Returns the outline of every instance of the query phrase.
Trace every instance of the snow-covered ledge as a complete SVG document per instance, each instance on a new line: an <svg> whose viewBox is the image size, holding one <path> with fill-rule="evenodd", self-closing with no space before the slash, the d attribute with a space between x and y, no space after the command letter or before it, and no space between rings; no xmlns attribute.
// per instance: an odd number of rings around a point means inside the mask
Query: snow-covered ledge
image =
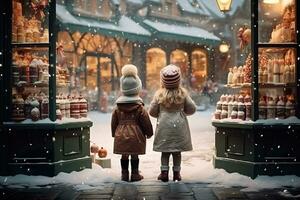
<svg viewBox="0 0 300 200"><path fill-rule="evenodd" d="M37 121L34 121L30 119L27 119L23 121L17 122L4 122L4 124L35 124L63 124L68 123L85 122L89 122L92 120L89 118L77 118L79 119L71 118L64 118L61 120L57 119L56 121L52 121L48 118L40 120Z"/></svg>
<svg viewBox="0 0 300 200"><path fill-rule="evenodd" d="M300 125L300 119L294 116L284 119L278 119L280 118L262 120L262 119L254 121L250 120L247 121L239 119L232 119L228 118L219 120L214 118L213 116L212 121L212 122L227 123L245 124L249 124L249 125L253 124L258 125L292 125L296 124Z"/></svg>

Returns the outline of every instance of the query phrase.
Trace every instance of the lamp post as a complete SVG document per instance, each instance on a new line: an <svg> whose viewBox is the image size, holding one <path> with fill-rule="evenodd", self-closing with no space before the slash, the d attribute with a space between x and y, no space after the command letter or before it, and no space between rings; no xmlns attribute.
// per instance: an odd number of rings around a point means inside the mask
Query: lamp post
<svg viewBox="0 0 300 200"><path fill-rule="evenodd" d="M225 12L230 11L232 2L232 0L216 0L217 2L217 4L221 12Z"/></svg>

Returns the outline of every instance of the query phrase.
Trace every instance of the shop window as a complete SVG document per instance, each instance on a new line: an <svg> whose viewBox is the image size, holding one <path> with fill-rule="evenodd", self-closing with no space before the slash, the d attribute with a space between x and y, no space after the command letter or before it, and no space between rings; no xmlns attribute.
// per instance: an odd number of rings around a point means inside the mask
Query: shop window
<svg viewBox="0 0 300 200"><path fill-rule="evenodd" d="M196 89L197 88L199 89L206 79L207 75L207 55L205 51L203 50L196 50L192 52L192 61L191 59L192 67L191 86Z"/></svg>
<svg viewBox="0 0 300 200"><path fill-rule="evenodd" d="M188 54L184 51L180 50L176 49L178 50L174 50L171 54L170 61L170 63L175 65L179 67L180 67L182 75L182 83L184 86L188 86L189 84L189 80L187 79L191 76L189 76L189 71Z"/></svg>
<svg viewBox="0 0 300 200"><path fill-rule="evenodd" d="M63 45L64 51L67 52L73 52L74 50L74 42L71 37L69 33L65 31L61 31L63 32L58 32L58 37L57 41L62 45Z"/></svg>
<svg viewBox="0 0 300 200"><path fill-rule="evenodd" d="M93 17L110 18L112 15L112 11L111 9L109 0L76 0L75 2L74 11L81 15L87 16L89 17Z"/></svg>
<svg viewBox="0 0 300 200"><path fill-rule="evenodd" d="M147 87L149 90L154 89L154 90L160 87L160 82L158 81L160 76L160 71L165 65L166 67L166 54L162 49L158 48L152 48L147 51L146 57L147 77Z"/></svg>

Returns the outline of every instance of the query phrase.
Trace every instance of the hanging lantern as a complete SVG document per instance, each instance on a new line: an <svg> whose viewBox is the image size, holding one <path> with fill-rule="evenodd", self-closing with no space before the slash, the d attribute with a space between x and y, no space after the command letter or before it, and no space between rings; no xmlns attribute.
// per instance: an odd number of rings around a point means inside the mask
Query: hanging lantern
<svg viewBox="0 0 300 200"><path fill-rule="evenodd" d="M222 53L227 53L229 50L229 45L227 43L223 42L222 42L219 47L219 51Z"/></svg>
<svg viewBox="0 0 300 200"><path fill-rule="evenodd" d="M219 8L221 12L225 12L230 11L232 0L216 0Z"/></svg>

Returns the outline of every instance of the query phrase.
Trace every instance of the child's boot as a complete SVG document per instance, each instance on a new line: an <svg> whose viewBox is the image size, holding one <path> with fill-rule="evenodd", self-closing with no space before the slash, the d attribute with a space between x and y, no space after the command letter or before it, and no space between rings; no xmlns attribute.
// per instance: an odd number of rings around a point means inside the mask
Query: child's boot
<svg viewBox="0 0 300 200"><path fill-rule="evenodd" d="M161 180L163 182L168 182L169 181L168 172L169 171L161 171L161 173L158 177L158 180Z"/></svg>
<svg viewBox="0 0 300 200"><path fill-rule="evenodd" d="M131 159L131 167L132 171L131 176L131 180L132 182L137 181L139 181L143 179L144 178L139 172L139 159Z"/></svg>
<svg viewBox="0 0 300 200"><path fill-rule="evenodd" d="M159 176L158 175L158 180L161 180L163 182L168 182L169 180L169 175L168 177L169 173L169 166L161 166L161 172Z"/></svg>
<svg viewBox="0 0 300 200"><path fill-rule="evenodd" d="M121 159L121 165L122 171L121 180L123 181L127 181L128 183L129 179L129 170L128 172L129 161L128 159L126 160Z"/></svg>
<svg viewBox="0 0 300 200"><path fill-rule="evenodd" d="M180 165L178 168L178 166L174 166L173 169L173 181L181 181L182 177L181 179L180 169Z"/></svg>

